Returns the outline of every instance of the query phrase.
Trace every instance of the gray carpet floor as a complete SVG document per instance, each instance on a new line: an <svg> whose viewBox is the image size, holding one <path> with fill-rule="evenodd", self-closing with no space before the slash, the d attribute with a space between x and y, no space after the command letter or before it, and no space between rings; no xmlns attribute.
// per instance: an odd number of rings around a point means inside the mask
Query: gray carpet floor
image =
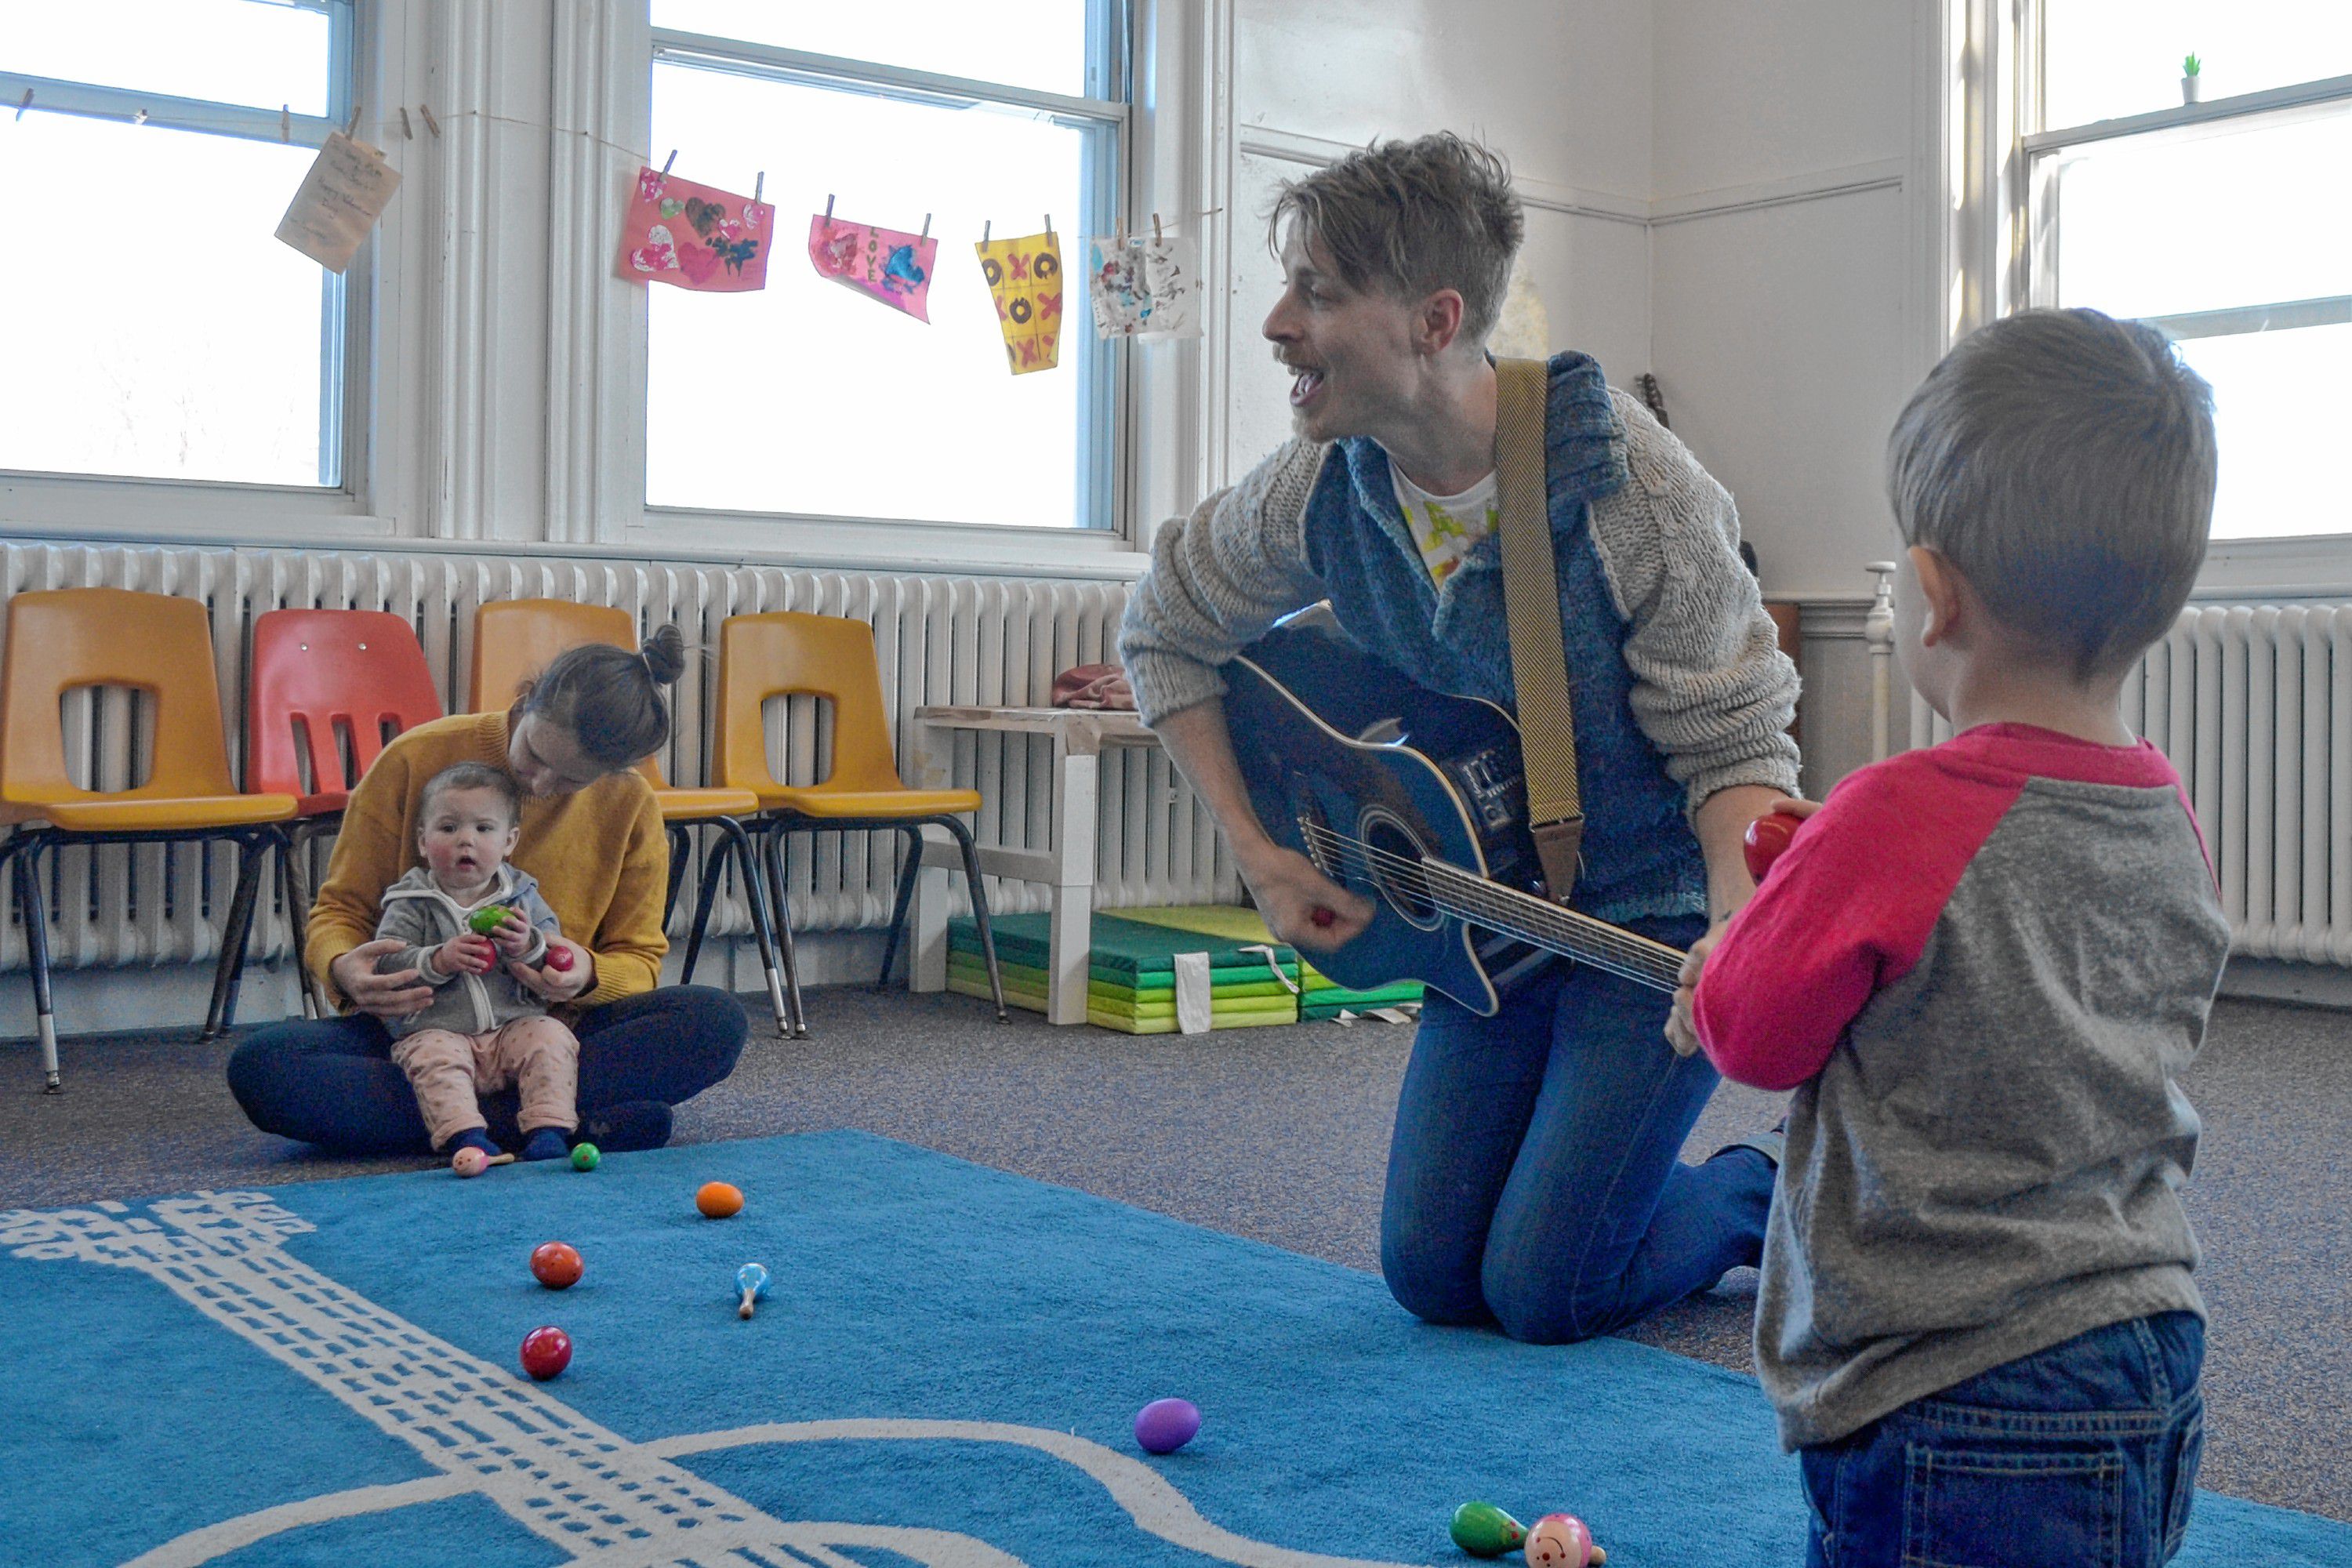
<svg viewBox="0 0 2352 1568"><path fill-rule="evenodd" d="M812 1037L790 1044L756 1030L734 1077L680 1110L677 1141L709 1146L709 1176L728 1176L727 1139L854 1126L1359 1268L1374 1269L1386 1139L1412 1030L1376 1023L1251 1029L1186 1038L1136 1039L1088 1027L1055 1030L1024 1014L999 1026L978 1002L838 989L811 994ZM2225 1001L2187 1087L2207 1126L2189 1204L2206 1255L2200 1278L2211 1310L2204 1483L2211 1489L2352 1521L2352 1016ZM0 1207L45 1206L230 1184L276 1184L420 1166L421 1161L334 1159L251 1130L225 1090L226 1046L118 1036L66 1042L67 1095L44 1099L29 1043L0 1044ZM1632 1337L1745 1371L1755 1276L1746 1269L1661 1315ZM1726 1086L1692 1137L1688 1158L1773 1122L1778 1100Z"/></svg>

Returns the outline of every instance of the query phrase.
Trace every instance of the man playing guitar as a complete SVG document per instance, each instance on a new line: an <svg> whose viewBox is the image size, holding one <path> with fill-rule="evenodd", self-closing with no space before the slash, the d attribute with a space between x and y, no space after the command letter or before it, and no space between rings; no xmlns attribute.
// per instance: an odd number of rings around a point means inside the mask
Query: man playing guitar
<svg viewBox="0 0 2352 1568"><path fill-rule="evenodd" d="M1668 1048L1669 997L1591 966L1551 965L1507 993L1490 1017L1432 994L1402 1084L1382 1217L1382 1269L1399 1302L1433 1322L1497 1324L1512 1337L1548 1343L1613 1331L1758 1258L1775 1171L1766 1138L1692 1167L1676 1155L1717 1079L1688 1035L1685 1007L1709 931L1754 892L1740 847L1747 826L1796 792L1798 754L1787 733L1799 684L1738 551L1730 498L1634 397L1608 389L1594 361L1570 352L1549 363L1543 462L1586 823L1576 909L1675 948L1692 947ZM1259 909L1276 935L1312 953L1336 951L1366 931L1375 906L1270 836L1254 811L1224 716L1223 667L1288 613L1327 599L1353 642L1437 691L1515 705L1496 523L1496 371L1486 353L1524 226L1500 158L1444 133L1369 148L1286 186L1272 216L1287 281L1262 331L1293 376L1294 437L1241 481L1162 529L1127 611L1120 648L1143 715L1219 822Z"/></svg>

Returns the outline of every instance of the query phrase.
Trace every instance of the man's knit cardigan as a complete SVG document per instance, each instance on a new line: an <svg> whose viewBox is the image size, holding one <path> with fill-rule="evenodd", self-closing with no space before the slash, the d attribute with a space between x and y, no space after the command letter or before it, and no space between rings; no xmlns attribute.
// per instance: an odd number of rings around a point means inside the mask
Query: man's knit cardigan
<svg viewBox="0 0 2352 1568"><path fill-rule="evenodd" d="M1551 361L1547 412L1547 479L1588 828L1578 905L1601 918L1622 921L1703 910L1706 872L1685 817L1717 790L1743 784L1797 791L1797 750L1787 733L1799 686L1752 577L1737 556L1738 520L1729 496L1634 398L1607 389L1593 361L1570 353ZM1328 598L1351 637L1428 687L1515 706L1496 536L1486 538L1442 587L1433 586L1397 507L1385 451L1361 437L1326 444L1293 439L1245 477L1159 531L1150 569L1129 598L1119 648L1147 723L1223 693L1220 667L1284 615Z"/></svg>

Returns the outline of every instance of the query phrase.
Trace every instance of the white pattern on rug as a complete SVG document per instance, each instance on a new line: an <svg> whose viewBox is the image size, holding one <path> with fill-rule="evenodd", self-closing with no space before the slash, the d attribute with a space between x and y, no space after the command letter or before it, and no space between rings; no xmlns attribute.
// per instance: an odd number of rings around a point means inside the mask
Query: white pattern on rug
<svg viewBox="0 0 2352 1568"><path fill-rule="evenodd" d="M825 1568L862 1568L836 1547L881 1547L935 1568L1021 1568L1019 1557L952 1531L831 1521L782 1521L671 1462L673 1457L738 1446L814 1441L977 1441L1025 1446L1092 1476L1147 1533L1243 1568L1397 1568L1255 1542L1209 1524L1160 1473L1127 1456L1065 1433L987 1422L866 1419L761 1425L633 1443L587 1419L545 1390L421 1330L284 1252L283 1238L315 1228L261 1193L230 1192L152 1201L142 1214L117 1201L75 1209L0 1212L0 1244L17 1257L137 1269L413 1448L442 1475L300 1500L193 1531L136 1557L129 1568L191 1568L287 1530L477 1492L589 1568L816 1563Z"/></svg>

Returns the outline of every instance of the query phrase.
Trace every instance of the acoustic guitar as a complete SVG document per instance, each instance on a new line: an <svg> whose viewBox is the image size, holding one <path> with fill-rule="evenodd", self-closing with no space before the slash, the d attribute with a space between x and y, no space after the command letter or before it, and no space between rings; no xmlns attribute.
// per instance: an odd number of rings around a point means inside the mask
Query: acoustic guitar
<svg viewBox="0 0 2352 1568"><path fill-rule="evenodd" d="M1415 978L1481 1016L1492 1016L1510 990L1563 957L1664 992L1674 991L1685 952L1558 903L1549 896L1528 826L1518 729L1511 714L1493 703L1431 691L1349 642L1322 606L1286 619L1226 665L1224 709L1241 772L1260 821L1276 841L1307 856L1328 878L1369 897L1376 910L1369 927L1339 951L1311 955L1315 968L1352 990Z"/></svg>

